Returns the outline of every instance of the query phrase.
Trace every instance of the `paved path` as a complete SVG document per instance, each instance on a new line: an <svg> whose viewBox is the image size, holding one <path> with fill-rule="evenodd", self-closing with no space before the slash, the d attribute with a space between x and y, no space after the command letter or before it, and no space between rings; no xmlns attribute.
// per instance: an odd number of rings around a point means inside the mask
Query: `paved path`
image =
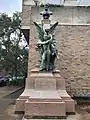
<svg viewBox="0 0 90 120"><path fill-rule="evenodd" d="M19 96L20 92L21 91L17 92L17 94L12 95L14 94L12 94L8 96L7 95L17 90L19 88L11 87L0 87L0 120L21 120L22 119L22 115L16 115L15 112L15 99Z"/></svg>
<svg viewBox="0 0 90 120"><path fill-rule="evenodd" d="M49 119L23 119L25 118L22 119L23 115L16 115L15 112L15 99L20 95L23 90L17 91L16 94L12 94L9 93L13 92L11 91L16 91L17 89L18 88L9 87L5 87L1 88L0 86L0 120L53 120L54 119ZM83 109L82 109L79 107L77 107L76 111L76 115L71 115L66 118L67 119L55 119L54 120L90 120L90 114ZM9 96L8 93L9 94L10 94ZM8 96L6 96L7 94Z"/></svg>

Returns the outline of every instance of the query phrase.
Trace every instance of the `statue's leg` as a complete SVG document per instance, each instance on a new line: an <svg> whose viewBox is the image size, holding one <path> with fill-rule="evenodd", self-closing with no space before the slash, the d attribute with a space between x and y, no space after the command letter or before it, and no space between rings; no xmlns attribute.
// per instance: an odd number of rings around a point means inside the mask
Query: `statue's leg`
<svg viewBox="0 0 90 120"><path fill-rule="evenodd" d="M44 52L42 56L41 65L40 66L40 70L44 70L45 68L45 59L46 53Z"/></svg>
<svg viewBox="0 0 90 120"><path fill-rule="evenodd" d="M56 56L54 55L53 54L51 61L52 69L56 68L55 67L54 65Z"/></svg>
<svg viewBox="0 0 90 120"><path fill-rule="evenodd" d="M49 50L46 55L47 58L46 67L47 70L50 70L50 60L51 52Z"/></svg>

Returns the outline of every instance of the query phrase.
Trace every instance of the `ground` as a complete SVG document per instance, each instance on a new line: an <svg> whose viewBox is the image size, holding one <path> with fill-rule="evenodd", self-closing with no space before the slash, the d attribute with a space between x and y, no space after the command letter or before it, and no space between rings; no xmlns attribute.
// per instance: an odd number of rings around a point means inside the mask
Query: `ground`
<svg viewBox="0 0 90 120"><path fill-rule="evenodd" d="M16 100L15 96L16 97L19 95L14 96L11 94L10 93L11 93L17 90L18 89L20 88L16 87L0 87L0 120L21 120L22 116L23 115L16 115L15 112L15 98ZM9 94L11 95L9 96L7 96Z"/></svg>
<svg viewBox="0 0 90 120"><path fill-rule="evenodd" d="M0 87L0 120L22 120L23 115L22 114L20 115L16 115L15 112L15 99L20 95L23 90L24 89L20 89L20 91L18 91L12 94L9 94L17 90L18 89L20 88L16 87ZM89 105L85 106L87 105L77 105L76 108L76 115L70 115L65 119L60 119L63 120L90 120L90 113L89 113L90 111L90 106ZM24 120L28 120L27 119L24 119ZM29 120L30 120L32 119L28 119ZM40 119L43 120L45 119ZM87 108L88 110L86 110ZM87 111L88 111L89 111L88 113ZM51 120L50 118L49 120ZM57 118L56 120L58 120Z"/></svg>

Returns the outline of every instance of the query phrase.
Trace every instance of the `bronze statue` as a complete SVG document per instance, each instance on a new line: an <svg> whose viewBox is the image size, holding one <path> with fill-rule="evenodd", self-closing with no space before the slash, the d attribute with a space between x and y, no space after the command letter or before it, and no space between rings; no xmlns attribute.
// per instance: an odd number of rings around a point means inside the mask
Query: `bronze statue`
<svg viewBox="0 0 90 120"><path fill-rule="evenodd" d="M43 71L43 70L48 71L52 71L53 70L55 66L54 65L55 59L57 56L57 51L55 43L56 43L54 37L54 31L56 27L58 24L58 22L56 22L53 26L52 25L50 29L45 29L45 32L43 29L43 25L41 28L35 21L34 23L37 29L38 33L38 35L39 39L37 43L38 49L40 53L40 70Z"/></svg>
<svg viewBox="0 0 90 120"><path fill-rule="evenodd" d="M39 39L37 43L37 45L40 55L40 70L43 71L43 70L47 71L51 71L53 70L55 66L54 67L55 59L57 56L57 51L56 46L55 42L56 44L54 37L54 31L56 27L58 24L58 22L57 22L53 25L52 26L50 24L49 22L48 25L51 26L51 27L50 26L47 30L47 28L44 28L44 23L41 24L41 26L39 25L35 22L34 23L35 25L38 33L38 37ZM43 20L44 20L48 21L50 16L51 14L52 16L52 12L49 11L48 7L47 3L45 6L45 10L39 14L43 16Z"/></svg>

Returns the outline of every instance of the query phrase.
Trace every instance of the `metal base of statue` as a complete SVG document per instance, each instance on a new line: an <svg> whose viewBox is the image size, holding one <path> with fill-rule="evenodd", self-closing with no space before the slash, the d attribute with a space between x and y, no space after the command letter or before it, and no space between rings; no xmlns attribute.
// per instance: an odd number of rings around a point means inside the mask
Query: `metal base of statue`
<svg viewBox="0 0 90 120"><path fill-rule="evenodd" d="M71 98L66 91L65 86L65 81L60 75L60 71L58 70L51 72L41 72L37 69L35 69L31 71L31 73L30 78L27 78L26 81L26 86L24 91L16 101L16 112L19 113L23 112L25 114L25 118L31 118L33 116L54 116L65 117L66 115L66 113L75 113L75 105L74 100L71 99Z"/></svg>

